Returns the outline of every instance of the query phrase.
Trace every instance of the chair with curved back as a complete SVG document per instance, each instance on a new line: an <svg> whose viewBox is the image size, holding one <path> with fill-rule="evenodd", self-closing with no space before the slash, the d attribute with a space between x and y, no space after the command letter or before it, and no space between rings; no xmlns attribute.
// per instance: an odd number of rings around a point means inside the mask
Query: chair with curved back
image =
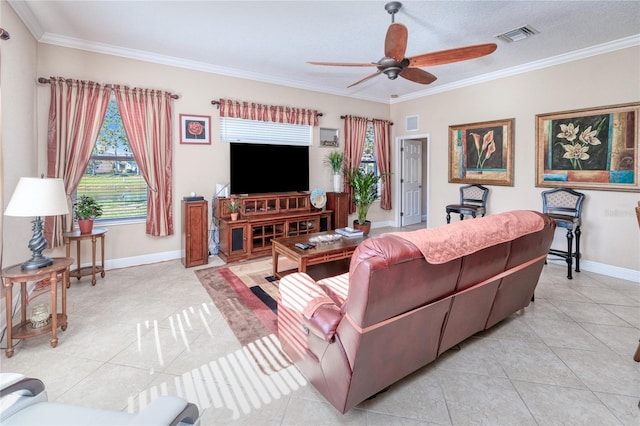
<svg viewBox="0 0 640 426"><path fill-rule="evenodd" d="M0 424L5 425L92 425L96 426L127 425L186 426L199 426L201 422L198 407L182 398L174 396L159 396L151 401L146 407L136 414L132 414L122 411L117 411L73 405L49 400L43 381L35 378L28 378L18 373L0 373Z"/></svg>
<svg viewBox="0 0 640 426"><path fill-rule="evenodd" d="M543 212L555 220L557 227L559 227L567 229L566 237L567 239L567 250L550 249L549 253L563 258L567 261L568 269L567 279L572 279L572 268L573 258L575 258L575 271L580 273L579 263L581 255L580 250L581 222L581 208L586 195L568 188L557 188L541 192L543 203ZM575 233L575 252L573 249L573 243Z"/></svg>
<svg viewBox="0 0 640 426"><path fill-rule="evenodd" d="M460 219L463 220L465 215L469 215L474 218L478 215L484 216L486 212L486 202L489 190L489 189L479 184L471 184L460 187L460 203L448 205L446 207L446 219L447 223L450 223L450 213L456 213L460 215Z"/></svg>

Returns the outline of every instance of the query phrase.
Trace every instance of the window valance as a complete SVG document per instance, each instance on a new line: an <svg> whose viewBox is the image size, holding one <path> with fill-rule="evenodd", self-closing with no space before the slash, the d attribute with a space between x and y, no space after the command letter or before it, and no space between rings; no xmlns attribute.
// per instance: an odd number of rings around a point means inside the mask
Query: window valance
<svg viewBox="0 0 640 426"><path fill-rule="evenodd" d="M316 110L293 107L274 105L268 105L252 102L243 101L243 102L220 98L218 102L211 102L219 105L220 117L238 118L249 120L283 123L312 126L318 126L318 117L323 115Z"/></svg>

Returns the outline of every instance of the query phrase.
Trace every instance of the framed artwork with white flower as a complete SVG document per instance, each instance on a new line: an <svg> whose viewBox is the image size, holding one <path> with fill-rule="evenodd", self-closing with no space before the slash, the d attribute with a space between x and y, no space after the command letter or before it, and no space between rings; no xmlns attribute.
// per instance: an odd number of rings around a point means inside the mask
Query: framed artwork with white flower
<svg viewBox="0 0 640 426"><path fill-rule="evenodd" d="M449 183L478 183L484 185L494 185L513 186L513 160L514 156L513 145L513 131L515 120L514 118L449 126Z"/></svg>
<svg viewBox="0 0 640 426"><path fill-rule="evenodd" d="M211 144L210 131L210 116L180 114L180 144Z"/></svg>
<svg viewBox="0 0 640 426"><path fill-rule="evenodd" d="M589 189L640 192L639 171L640 156L638 151L640 103L625 104L536 115L537 150L536 155L536 187L569 187L573 189Z"/></svg>

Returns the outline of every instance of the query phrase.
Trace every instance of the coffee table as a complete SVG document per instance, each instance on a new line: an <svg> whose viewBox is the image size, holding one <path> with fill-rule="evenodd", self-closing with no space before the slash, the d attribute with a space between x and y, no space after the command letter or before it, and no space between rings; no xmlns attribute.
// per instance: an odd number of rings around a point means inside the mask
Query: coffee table
<svg viewBox="0 0 640 426"><path fill-rule="evenodd" d="M298 272L306 272L309 266L324 264L346 259L350 259L357 246L368 237L352 238L347 238L343 237L335 241L330 242L316 243L315 247L303 250L296 247L295 243L309 243L309 238L325 235L332 235L336 233L330 231L322 232L290 237L277 238L272 240L273 271L273 275L280 278L296 270L278 271L278 256L282 255L296 263Z"/></svg>

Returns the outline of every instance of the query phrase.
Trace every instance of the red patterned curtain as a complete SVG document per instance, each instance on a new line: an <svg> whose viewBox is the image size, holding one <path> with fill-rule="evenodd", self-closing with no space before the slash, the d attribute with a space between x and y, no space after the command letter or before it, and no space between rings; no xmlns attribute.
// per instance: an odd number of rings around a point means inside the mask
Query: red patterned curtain
<svg viewBox="0 0 640 426"><path fill-rule="evenodd" d="M373 119L373 124L377 161L379 170L382 176L381 181L382 185L381 196L381 208L389 211L392 207L391 198L391 154L390 131L390 122L385 120Z"/></svg>
<svg viewBox="0 0 640 426"><path fill-rule="evenodd" d="M282 106L270 105L266 105L257 103L241 102L228 99L219 99L219 105L220 117L238 118L243 119L259 121L266 121L301 125L318 126L318 120L319 112L315 110Z"/></svg>
<svg viewBox="0 0 640 426"><path fill-rule="evenodd" d="M51 91L47 142L48 156L47 177L63 179L71 212L71 197L84 173L104 119L111 91L111 86L102 86L96 82L65 79L58 77L49 77ZM69 221L67 216L57 216L45 218L45 237L52 247L57 247L63 245L63 232L72 230L73 218Z"/></svg>
<svg viewBox="0 0 640 426"><path fill-rule="evenodd" d="M357 169L360 165L364 148L366 129L369 120L362 117L344 116L344 132L345 138L344 163L348 170ZM348 195L349 213L354 213L356 208L352 201L352 189L347 175L343 182L344 190Z"/></svg>
<svg viewBox="0 0 640 426"><path fill-rule="evenodd" d="M172 96L168 92L116 86L115 92L127 137L135 159L149 188L148 209L146 225L146 233L155 236L173 235L172 196L172 145L171 141L172 119Z"/></svg>

